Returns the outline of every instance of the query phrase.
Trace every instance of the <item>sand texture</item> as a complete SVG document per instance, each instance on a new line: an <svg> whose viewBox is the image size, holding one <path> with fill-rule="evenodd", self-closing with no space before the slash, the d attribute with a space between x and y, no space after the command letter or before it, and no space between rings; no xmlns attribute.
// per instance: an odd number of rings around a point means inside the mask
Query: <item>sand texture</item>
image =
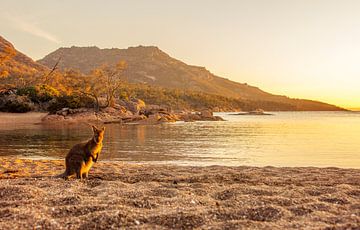
<svg viewBox="0 0 360 230"><path fill-rule="evenodd" d="M66 180L50 177L63 171L63 162L50 160L36 161L2 157L0 161L0 229L170 229L322 229L360 229L360 169L323 168L227 167L220 166L196 167L138 164L115 162L99 162L94 165L88 180Z"/></svg>
<svg viewBox="0 0 360 230"><path fill-rule="evenodd" d="M0 126L3 125L7 125L11 124L15 125L20 124L31 124L40 123L43 118L48 114L46 113L35 112L21 113L10 113L0 112Z"/></svg>

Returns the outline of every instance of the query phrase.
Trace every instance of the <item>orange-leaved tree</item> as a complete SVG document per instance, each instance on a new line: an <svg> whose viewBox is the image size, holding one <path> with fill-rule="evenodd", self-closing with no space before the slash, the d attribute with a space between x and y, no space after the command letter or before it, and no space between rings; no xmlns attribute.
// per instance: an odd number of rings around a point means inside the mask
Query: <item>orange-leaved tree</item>
<svg viewBox="0 0 360 230"><path fill-rule="evenodd" d="M127 63L124 61L119 61L115 66L105 65L104 65L99 68L95 69L92 73L93 77L99 82L101 83L101 87L106 97L106 107L110 106L114 106L115 102L115 97L117 94L124 80L124 71L125 71L127 67Z"/></svg>
<svg viewBox="0 0 360 230"><path fill-rule="evenodd" d="M84 94L93 98L95 102L95 108L98 112L100 108L100 100L101 96L106 98L106 105L103 107L113 106L115 103L115 96L122 85L124 72L127 67L126 62L120 60L115 66L105 65L95 69L89 74L85 75L75 71L69 71L64 75L68 80L68 89L70 93L77 92Z"/></svg>

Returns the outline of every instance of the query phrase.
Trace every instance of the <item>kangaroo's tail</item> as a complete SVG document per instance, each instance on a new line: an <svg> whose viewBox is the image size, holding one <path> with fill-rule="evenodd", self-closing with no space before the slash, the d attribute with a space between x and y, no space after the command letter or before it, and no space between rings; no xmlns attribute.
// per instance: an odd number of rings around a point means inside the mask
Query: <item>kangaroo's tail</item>
<svg viewBox="0 0 360 230"><path fill-rule="evenodd" d="M55 176L52 178L64 178L65 179L67 175L66 170L65 172Z"/></svg>

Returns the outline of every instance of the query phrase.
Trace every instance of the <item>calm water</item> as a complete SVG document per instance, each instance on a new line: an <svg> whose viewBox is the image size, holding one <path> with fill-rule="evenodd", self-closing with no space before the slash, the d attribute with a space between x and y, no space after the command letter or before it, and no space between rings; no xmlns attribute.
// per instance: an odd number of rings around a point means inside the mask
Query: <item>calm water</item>
<svg viewBox="0 0 360 230"><path fill-rule="evenodd" d="M278 112L271 116L234 116L227 113L219 113L227 122L207 122L181 123L143 126L135 125L107 125L103 154L100 160L118 160L136 162L169 163L197 165L246 165L263 166L267 165L278 166L330 166L360 168L360 113L342 112ZM15 155L28 158L40 158L63 159L70 147L80 141L87 140L91 134L91 129L87 127L66 127L52 128L40 125L33 125L9 124L0 126L0 156L9 155Z"/></svg>

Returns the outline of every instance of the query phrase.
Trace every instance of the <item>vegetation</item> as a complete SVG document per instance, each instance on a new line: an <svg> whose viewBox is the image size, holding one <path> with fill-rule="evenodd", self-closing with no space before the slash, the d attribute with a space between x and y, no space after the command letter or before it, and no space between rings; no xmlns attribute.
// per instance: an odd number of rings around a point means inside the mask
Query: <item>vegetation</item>
<svg viewBox="0 0 360 230"><path fill-rule="evenodd" d="M17 81L17 77L6 77L7 87L18 89L16 91L17 96L27 97L31 102L39 105L40 109L45 108L47 111L54 112L63 108L94 107L97 111L102 107L114 106L116 99L128 100L131 98L138 98L143 100L148 104L152 104L176 110L194 110L211 109L215 111L230 111L241 110L248 111L260 108L267 110L294 110L297 108L293 105L279 102L258 100L254 101L241 98L232 98L189 90L171 89L145 84L133 84L125 82L123 74L127 66L124 61L120 61L114 66L104 65L95 69L90 74L83 74L74 70L68 70L64 73L57 71L52 72L51 76L48 74L37 74L29 76L22 81ZM19 112L25 112L33 108L26 103L22 107ZM106 104L99 103L101 98L105 98ZM45 102L47 106L42 106ZM12 108L16 107L11 104Z"/></svg>
<svg viewBox="0 0 360 230"><path fill-rule="evenodd" d="M254 110L260 108L266 110L339 110L340 108L330 105L313 101L291 99L266 93L254 87L229 81L215 76L203 68L187 65L170 57L156 47L137 47L123 50L124 55L118 50L100 50L96 48L74 48L62 50L75 52L72 57L53 55L47 56L46 67L35 62L25 55L15 50L11 43L0 37L0 92L11 88L17 95L0 95L1 99L0 110L24 112L33 109L54 111L63 108L93 107L98 111L101 107L114 106L117 98L128 100L132 97L142 99L148 104L153 104L174 109L200 110L209 108L215 111ZM64 69L64 67L77 62L81 59L83 64L79 63L80 70L85 68L90 71L79 71L71 69ZM105 58L110 58L113 65L101 65L98 54ZM126 59L131 68L127 68L126 61L115 62L120 56ZM57 70L60 60L62 64L59 67L62 71ZM98 68L92 69L96 64L100 64ZM125 81L125 77L129 82ZM101 103L104 99L105 103Z"/></svg>
<svg viewBox="0 0 360 230"><path fill-rule="evenodd" d="M124 50L114 49L100 49L96 47L82 47L62 48L37 62L16 50L11 43L0 36L0 92L10 89L16 92L17 96L0 95L2 110L6 110L6 100L13 101L7 106L14 108L16 103L24 104L22 111L30 109L45 110L53 110L63 107L75 108L80 107L93 107L98 110L102 107L111 106L115 104L117 97L127 100L131 97L142 99L148 104L155 104L177 109L192 109L197 110L205 108L210 108L216 111L243 110L252 110L260 108L266 110L343 110L335 106L324 103L309 100L293 99L283 96L273 95L251 86L234 82L214 75L202 67L191 66L172 58L156 47L135 47ZM117 62L120 58L127 61ZM105 63L111 63L114 65L102 65ZM100 66L94 70L94 66Z"/></svg>
<svg viewBox="0 0 360 230"><path fill-rule="evenodd" d="M88 96L93 98L95 102L95 106L97 111L99 110L100 106L99 98L105 95L106 99L106 103L105 107L114 106L116 94L120 88L122 83L122 74L126 67L126 62L120 61L114 66L105 65L99 68L93 70L90 74L86 75L73 71L69 71L67 74L67 78L72 78L72 81L77 80L74 84L67 86L77 93Z"/></svg>
<svg viewBox="0 0 360 230"><path fill-rule="evenodd" d="M34 109L34 105L28 97L24 96L12 95L10 95L6 97L0 97L0 111L3 112L7 112L22 113L30 111Z"/></svg>
<svg viewBox="0 0 360 230"><path fill-rule="evenodd" d="M192 110L211 109L215 111L229 111L242 110L247 111L254 110L258 108L262 108L266 110L288 110L295 109L290 105L268 101L253 101L242 99L230 98L217 95L208 94L194 91L173 89L167 89L150 85L138 84L123 84L119 90L120 94L119 97L123 99L127 99L130 97L140 98L149 104L161 105L173 109L187 109Z"/></svg>
<svg viewBox="0 0 360 230"><path fill-rule="evenodd" d="M10 46L6 46L3 48L3 52L0 53L0 67L3 67L7 60L11 59L16 53L14 49L13 50ZM0 78L4 78L8 76L9 74L10 73L6 70L2 68L1 68L2 70L0 72Z"/></svg>
<svg viewBox="0 0 360 230"><path fill-rule="evenodd" d="M43 102L47 102L60 96L60 94L58 90L48 85L42 84L40 85L32 86L21 88L20 87L17 91L17 94L21 96L27 96L34 102L38 102L36 103Z"/></svg>
<svg viewBox="0 0 360 230"><path fill-rule="evenodd" d="M90 108L94 107L94 102L93 98L83 95L74 94L72 95L61 95L54 100L49 105L47 109L50 113L55 113L55 112L60 110L63 108L77 109L78 108Z"/></svg>
<svg viewBox="0 0 360 230"><path fill-rule="evenodd" d="M74 70L69 70L64 73L57 71L50 71L51 74L41 73L20 77L16 75L11 75L0 79L1 91L5 92L10 89L13 89L16 95L28 98L32 102L40 106L41 110L44 106L48 111L52 112L65 107L69 108L94 107L97 111L101 107L100 102L100 98L105 98L107 103L103 107L113 106L115 103L115 98L122 83L122 74L126 67L126 62L120 62L113 66L105 65L101 67L94 69L91 73L86 75ZM18 112L25 112L26 108ZM5 107L0 110L7 111Z"/></svg>

